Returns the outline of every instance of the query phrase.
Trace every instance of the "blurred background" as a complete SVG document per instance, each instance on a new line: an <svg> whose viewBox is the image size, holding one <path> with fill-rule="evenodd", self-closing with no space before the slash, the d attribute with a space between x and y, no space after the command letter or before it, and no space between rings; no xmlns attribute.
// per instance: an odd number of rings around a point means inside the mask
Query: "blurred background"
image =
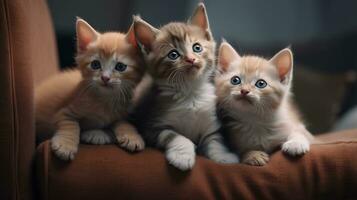
<svg viewBox="0 0 357 200"><path fill-rule="evenodd" d="M291 45L295 57L294 80L293 90L296 102L300 108L309 130L315 134L333 130L338 130L357 127L357 1L347 0L277 0L273 1L251 0L247 1L239 0L205 0L212 31L217 41L224 38L232 44L242 54L258 54L269 58L281 49ZM182 0L169 1L159 0L144 1L134 0L105 0L89 1L85 0L65 1L49 0L49 5L55 26L60 63L63 68L75 65L73 57L75 53L75 22L76 16L83 18L100 32L109 31L119 31L126 32L131 23L132 15L139 14L147 21L157 27L172 21L186 21L196 7L198 1Z"/></svg>

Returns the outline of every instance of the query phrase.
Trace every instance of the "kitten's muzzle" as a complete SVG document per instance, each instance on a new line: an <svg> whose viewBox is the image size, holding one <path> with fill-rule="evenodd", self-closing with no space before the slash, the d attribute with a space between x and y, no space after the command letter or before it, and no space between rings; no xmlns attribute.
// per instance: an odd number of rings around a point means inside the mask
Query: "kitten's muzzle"
<svg viewBox="0 0 357 200"><path fill-rule="evenodd" d="M249 103L249 104L253 104L253 99L247 94L249 94L249 90L248 92L244 91L242 94L242 90L240 93L236 94L234 94L234 99L238 101L241 101Z"/></svg>
<svg viewBox="0 0 357 200"><path fill-rule="evenodd" d="M196 63L197 64L192 64L183 66L183 68L189 72L193 71L197 71L201 69L201 65L200 65Z"/></svg>
<svg viewBox="0 0 357 200"><path fill-rule="evenodd" d="M187 57L185 58L185 62L190 63L188 64L194 65L196 59L195 58Z"/></svg>
<svg viewBox="0 0 357 200"><path fill-rule="evenodd" d="M109 80L110 82L110 77L106 76L101 76L101 79L105 85L108 84Z"/></svg>
<svg viewBox="0 0 357 200"><path fill-rule="evenodd" d="M113 86L111 82L110 83L111 78L107 76L101 76L101 80L100 85L102 85L104 87L112 87Z"/></svg>
<svg viewBox="0 0 357 200"><path fill-rule="evenodd" d="M242 89L240 92L242 96L247 96L248 95L250 91L245 89Z"/></svg>

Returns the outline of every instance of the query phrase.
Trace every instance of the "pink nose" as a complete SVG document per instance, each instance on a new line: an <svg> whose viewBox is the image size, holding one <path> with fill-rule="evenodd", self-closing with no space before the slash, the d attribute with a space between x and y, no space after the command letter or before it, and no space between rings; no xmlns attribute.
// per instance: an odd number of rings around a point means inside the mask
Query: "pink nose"
<svg viewBox="0 0 357 200"><path fill-rule="evenodd" d="M185 59L186 62L192 64L194 64L195 60L195 58L191 58L189 57Z"/></svg>
<svg viewBox="0 0 357 200"><path fill-rule="evenodd" d="M106 76L101 76L101 79L105 84L109 82L110 78Z"/></svg>
<svg viewBox="0 0 357 200"><path fill-rule="evenodd" d="M245 96L249 93L249 91L244 89L242 89L241 92L242 95Z"/></svg>

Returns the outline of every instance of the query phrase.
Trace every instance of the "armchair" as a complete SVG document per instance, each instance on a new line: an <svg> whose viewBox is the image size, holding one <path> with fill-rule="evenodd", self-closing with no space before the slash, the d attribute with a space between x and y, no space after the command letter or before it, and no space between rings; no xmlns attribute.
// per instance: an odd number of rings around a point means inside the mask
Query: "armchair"
<svg viewBox="0 0 357 200"><path fill-rule="evenodd" d="M0 199L113 199L253 199L357 199L357 130L326 134L318 137L327 144L312 145L311 152L300 158L290 158L277 151L272 155L270 163L263 167L254 167L240 164L232 165L221 165L199 156L195 167L191 172L182 172L168 165L161 151L149 148L143 152L131 154L114 145L81 145L74 161L66 162L57 159L51 152L49 141L45 141L36 147L33 96L34 89L42 80L59 72L54 31L48 8L44 0L0 0L0 88L1 93L0 108Z"/></svg>

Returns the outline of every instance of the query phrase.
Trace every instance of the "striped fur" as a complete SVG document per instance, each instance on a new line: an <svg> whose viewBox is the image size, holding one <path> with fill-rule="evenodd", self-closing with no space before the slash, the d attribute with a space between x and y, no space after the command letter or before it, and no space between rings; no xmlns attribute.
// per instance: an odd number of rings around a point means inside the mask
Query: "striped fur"
<svg viewBox="0 0 357 200"><path fill-rule="evenodd" d="M210 78L215 68L214 62L215 58L215 42L212 37L209 28L204 6L200 4L192 18L188 23L180 23L176 22L170 23L157 30L138 17L134 23L136 34L139 41L144 47L144 55L148 66L148 70L153 80L153 85L148 96L144 97L143 103L138 108L137 119L147 143L156 146L165 150L166 157L169 163L182 170L187 170L193 168L195 161L195 147L197 147L199 152L209 158L217 162L224 163L234 163L239 161L234 154L230 153L224 145L222 138L219 132L220 124L216 118L214 86L210 82ZM180 55L179 59L173 60L168 57L169 51L176 50ZM193 45L199 43L202 47L202 52L193 52ZM194 58L193 64L187 62L187 57ZM206 20L198 20L195 18L203 18ZM193 23L198 21L204 23ZM151 41L146 40L153 37Z"/></svg>

